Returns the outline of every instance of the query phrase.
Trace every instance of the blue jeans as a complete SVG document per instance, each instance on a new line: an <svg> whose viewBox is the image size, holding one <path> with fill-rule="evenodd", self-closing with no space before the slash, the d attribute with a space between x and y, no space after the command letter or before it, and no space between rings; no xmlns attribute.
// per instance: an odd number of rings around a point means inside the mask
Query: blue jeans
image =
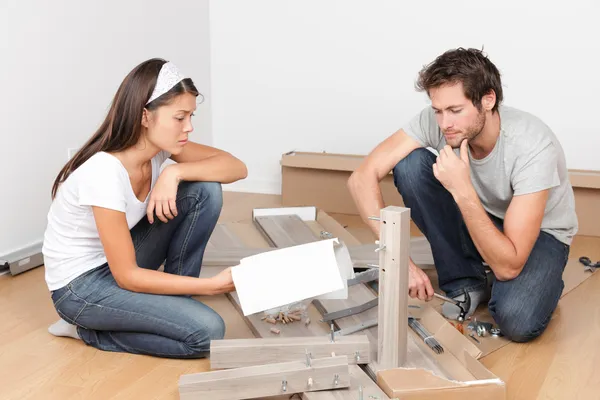
<svg viewBox="0 0 600 400"><path fill-rule="evenodd" d="M413 151L395 166L393 172L395 185L403 198L405 206L411 209L411 218L431 244L432 251L441 289L450 297L454 297L467 291L484 289L487 284L483 260L476 248L465 224L461 213L452 196L434 176L432 166L436 160L436 156L426 149L421 148ZM516 342L526 342L539 336L546 328L557 305L564 287L562 275L568 259L570 247L547 233L541 232L521 273L514 279L507 281L494 280L490 300L488 304L490 313L505 336ZM502 231L503 221L489 214L496 227Z"/></svg>
<svg viewBox="0 0 600 400"><path fill-rule="evenodd" d="M81 339L89 345L105 351L124 352L172 358L200 358L209 355L210 341L224 338L225 327L223 319L212 309L189 296L160 295L132 292L119 287L106 263L78 277L62 288L52 292L52 300L59 315L68 322L77 326ZM176 203L179 215L165 224L157 219L152 225L144 217L131 231L138 267L157 270L163 262L166 273L198 277L205 248L219 217L222 206L222 193L220 184L211 182L182 182L179 186Z"/></svg>

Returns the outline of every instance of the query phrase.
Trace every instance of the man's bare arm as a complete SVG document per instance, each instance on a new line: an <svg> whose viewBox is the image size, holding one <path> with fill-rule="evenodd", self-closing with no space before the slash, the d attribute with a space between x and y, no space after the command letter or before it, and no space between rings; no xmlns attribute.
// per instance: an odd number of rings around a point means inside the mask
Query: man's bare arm
<svg viewBox="0 0 600 400"><path fill-rule="evenodd" d="M498 230L485 211L478 197L474 191L470 195L457 198L456 201L460 209L467 227L475 245L484 260L490 266L498 280L510 280L516 278L521 272L539 235L548 196L548 190L513 197L505 217L503 231Z"/></svg>
<svg viewBox="0 0 600 400"><path fill-rule="evenodd" d="M362 218L369 226L378 238L379 236L379 223L376 221L368 220L368 216L378 216L384 205L379 183L395 166L399 162L411 152L416 149L422 147L417 141L409 136L401 129L400 129L381 143L370 153L356 170L352 174L347 183L348 188Z"/></svg>

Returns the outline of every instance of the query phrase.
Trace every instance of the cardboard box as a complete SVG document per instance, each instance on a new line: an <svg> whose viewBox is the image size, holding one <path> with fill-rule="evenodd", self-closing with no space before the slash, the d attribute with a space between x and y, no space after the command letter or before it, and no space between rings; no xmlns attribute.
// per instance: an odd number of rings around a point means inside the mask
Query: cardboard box
<svg viewBox="0 0 600 400"><path fill-rule="evenodd" d="M493 400L501 400L506 398L506 388L504 382L482 365L478 360L481 354L478 348L465 336L461 334L438 313L433 308L425 306L418 314L412 308L410 313L419 317L422 324L444 348L444 355L435 357L436 361L447 376L442 377L424 368L398 368L379 371L377 375L377 382L381 389L391 398L398 398L404 400L419 399L438 400L462 400L466 398L477 398Z"/></svg>
<svg viewBox="0 0 600 400"><path fill-rule="evenodd" d="M281 158L282 176L282 200L284 206L297 206L314 205L326 212L357 215L358 211L351 197L346 185L347 181L351 174L360 164L365 156L338 154L302 152L285 153ZM600 171L569 170L570 181L574 189L576 207L579 223L579 235L600 237L600 215L597 211L600 200ZM391 172L380 183L383 198L386 205L404 206L402 200L394 184Z"/></svg>

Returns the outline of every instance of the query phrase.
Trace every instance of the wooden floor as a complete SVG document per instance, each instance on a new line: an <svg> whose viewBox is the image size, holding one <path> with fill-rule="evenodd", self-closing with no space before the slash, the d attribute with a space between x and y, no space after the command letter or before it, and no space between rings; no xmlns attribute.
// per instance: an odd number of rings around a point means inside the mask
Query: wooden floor
<svg viewBox="0 0 600 400"><path fill-rule="evenodd" d="M98 351L77 340L54 337L47 332L47 327L58 318L44 282L44 269L41 267L15 277L0 276L0 399L177 399L177 382L180 375L209 369L208 360L173 360ZM548 329L540 339L528 344L512 343L482 359L482 363L507 383L508 399L600 399L600 345L600 275L595 274L563 298ZM231 221L250 218L251 209L255 207L271 207L281 205L279 196L257 195L226 192L222 221ZM202 299L224 316L227 323L227 337L250 337L249 331L224 295ZM571 257L586 255L595 260L600 260L600 238L577 237L572 248ZM369 234L357 217L333 214L335 218L361 240L370 240Z"/></svg>

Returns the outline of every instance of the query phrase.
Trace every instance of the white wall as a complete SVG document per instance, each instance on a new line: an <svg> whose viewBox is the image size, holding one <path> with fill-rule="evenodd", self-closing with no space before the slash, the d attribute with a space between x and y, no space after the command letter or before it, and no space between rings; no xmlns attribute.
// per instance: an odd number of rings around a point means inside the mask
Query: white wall
<svg viewBox="0 0 600 400"><path fill-rule="evenodd" d="M204 143L212 143L210 128L210 98L208 0L135 1L17 0L3 0L0 4L0 194L0 257L41 240L43 236L53 180L67 159L67 148L80 146L95 130L103 118L120 82L133 67L148 58L159 57L171 60L193 79L206 98L196 114L194 139Z"/></svg>
<svg viewBox="0 0 600 400"><path fill-rule="evenodd" d="M540 116L555 130L565 149L569 168L600 170L600 161L596 154L600 146L598 115L600 48L599 2L591 0L550 3L542 0L489 2L432 0L424 1L388 1L308 0L297 2L274 0L246 1L219 0L211 2L211 60L213 103L213 132L215 144L241 157L249 165L249 178L230 188L276 193L280 191L280 154L291 150L365 154L428 103L425 94L415 93L413 84L419 69L447 49L458 47L483 47L503 75L506 104L521 108Z"/></svg>

